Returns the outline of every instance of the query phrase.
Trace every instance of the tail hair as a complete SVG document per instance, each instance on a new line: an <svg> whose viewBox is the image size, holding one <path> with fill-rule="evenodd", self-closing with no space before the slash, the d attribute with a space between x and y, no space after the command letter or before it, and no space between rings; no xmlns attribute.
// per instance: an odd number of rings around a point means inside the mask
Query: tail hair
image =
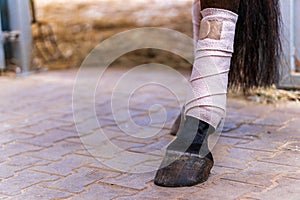
<svg viewBox="0 0 300 200"><path fill-rule="evenodd" d="M280 8L279 0L241 0L239 8L239 17L237 25L235 40L235 52L232 58L231 65L231 70L229 76L229 86L233 89L242 89L244 92L255 87L267 87L278 83L279 79L279 64L281 51L280 30L281 25Z"/></svg>

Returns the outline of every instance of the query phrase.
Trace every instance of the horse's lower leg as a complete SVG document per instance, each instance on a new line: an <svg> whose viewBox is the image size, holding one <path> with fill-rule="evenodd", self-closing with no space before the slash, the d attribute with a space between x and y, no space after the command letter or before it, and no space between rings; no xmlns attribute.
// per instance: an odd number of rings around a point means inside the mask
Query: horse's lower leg
<svg viewBox="0 0 300 200"><path fill-rule="evenodd" d="M240 2L240 0L201 0L201 8L202 10L208 8L218 8L232 11L233 12L238 13L239 6Z"/></svg>
<svg viewBox="0 0 300 200"><path fill-rule="evenodd" d="M227 87L228 81L228 74L230 66L230 62L233 51L233 46L235 31L235 27L237 20L237 13L239 5L239 0L201 0L202 9L201 13L203 18L201 20L199 39L197 42L199 46L196 47L196 56L191 79L191 84L194 96L190 98L186 104L185 119L183 127L178 134L177 138L168 146L167 153L161 167L156 174L155 181L156 185L173 187L194 185L206 181L213 165L213 158L208 147L207 137L209 133L213 132L218 126L225 116Z"/></svg>
<svg viewBox="0 0 300 200"><path fill-rule="evenodd" d="M240 0L201 0L201 8L202 10L208 8L217 8L229 10L233 12L238 13L239 8ZM194 6L196 9L193 10L194 14L194 20L193 18L194 28L194 37L196 41L196 43L199 38L199 29L201 17L195 12L199 12L200 8L196 8L199 5L195 6ZM181 123L181 116L178 116L175 121L171 129L171 135L176 135L178 131L180 123ZM194 5L199 4L199 0L198 0L194 2Z"/></svg>

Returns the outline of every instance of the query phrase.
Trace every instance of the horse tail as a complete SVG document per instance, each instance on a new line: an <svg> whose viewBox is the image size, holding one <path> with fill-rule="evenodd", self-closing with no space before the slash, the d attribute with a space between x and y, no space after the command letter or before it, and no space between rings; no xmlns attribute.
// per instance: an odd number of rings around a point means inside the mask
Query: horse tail
<svg viewBox="0 0 300 200"><path fill-rule="evenodd" d="M231 70L229 76L229 86L233 89L241 89L245 92L256 87L267 87L279 82L279 63L281 51L280 33L281 21L279 0L241 0L239 8L239 19L238 19L234 46L235 50L231 63Z"/></svg>

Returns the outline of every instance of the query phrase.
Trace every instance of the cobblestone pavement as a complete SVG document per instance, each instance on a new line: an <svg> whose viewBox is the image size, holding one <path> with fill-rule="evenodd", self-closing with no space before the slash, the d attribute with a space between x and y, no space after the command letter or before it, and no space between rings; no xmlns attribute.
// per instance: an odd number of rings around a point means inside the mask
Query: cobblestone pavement
<svg viewBox="0 0 300 200"><path fill-rule="evenodd" d="M117 146L123 149L118 155L109 157L109 162L103 164L99 160L104 158L91 156L88 145L83 145L77 133L73 118L72 103L72 93L76 74L76 70L46 72L19 79L4 77L0 77L0 153L0 199L20 199L24 200L45 199L82 199L86 200L101 199L182 199L299 199L300 189L300 105L295 103L280 103L276 105L264 105L239 99L228 98L228 113L223 133L214 149L215 165L208 181L195 187L174 189L156 187L153 182L155 162L138 158L144 152L153 152L154 158L156 151L164 148L173 138L169 133L172 124L180 110L178 104L167 91L154 87L149 86L132 99L130 114L134 122L139 125L134 131L138 134L150 121L148 111L154 103L163 105L166 110L167 122L161 131L155 136L145 139L134 137L124 134L116 124L110 110L110 99L109 92L114 88L112 83L124 73L124 69L109 69L104 80L105 88L104 94L95 96L95 110L102 129L110 140ZM84 97L80 106L74 109L83 114L78 123L88 131L81 137L93 139L84 141L89 141L94 144L105 145L105 141L98 141L93 137L100 127L91 122L93 118L93 113L86 112ZM112 168L106 165L118 163L123 168L123 172ZM124 152L135 152L137 156L127 157L122 157ZM143 171L148 168L148 172L142 173L128 173L124 171ZM172 79L156 70L155 75ZM150 74L140 74L140 79Z"/></svg>

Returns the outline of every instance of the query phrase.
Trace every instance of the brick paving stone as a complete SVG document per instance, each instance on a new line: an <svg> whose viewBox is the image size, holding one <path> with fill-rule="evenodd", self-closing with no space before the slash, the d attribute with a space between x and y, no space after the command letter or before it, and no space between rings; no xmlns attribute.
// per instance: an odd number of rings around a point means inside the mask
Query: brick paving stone
<svg viewBox="0 0 300 200"><path fill-rule="evenodd" d="M103 115L99 115L98 113L97 118L97 120L99 124L99 128L105 129L106 127L110 127L110 126L114 127L118 125L119 123L119 121L116 121L112 115L113 114Z"/></svg>
<svg viewBox="0 0 300 200"><path fill-rule="evenodd" d="M104 116L101 118L97 118L98 122L99 122L100 128L104 128L108 126L116 126L117 124L117 123L114 118L108 116Z"/></svg>
<svg viewBox="0 0 300 200"><path fill-rule="evenodd" d="M122 131L115 125L110 125L108 126L103 127L100 129L96 129L96 132L100 131L104 133L107 138L112 139L110 138L123 137L128 137L128 135Z"/></svg>
<svg viewBox="0 0 300 200"><path fill-rule="evenodd" d="M151 120L149 116L145 115L145 113L141 114L143 115L137 115L133 117L133 116L129 114L129 115L132 119L133 123L138 126L145 127L149 126L149 125L151 122Z"/></svg>
<svg viewBox="0 0 300 200"><path fill-rule="evenodd" d="M231 121L228 119L227 118L222 129L223 134L225 132L229 132L238 128L239 126L239 124L235 123L237 122Z"/></svg>
<svg viewBox="0 0 300 200"><path fill-rule="evenodd" d="M225 135L221 134L219 138L218 139L217 144L226 145L232 146L233 147L237 146L241 144L247 144L252 141L253 141L253 139L245 138L233 137L231 136L229 137Z"/></svg>
<svg viewBox="0 0 300 200"><path fill-rule="evenodd" d="M291 151L287 150L287 151L280 152L280 153L273 157L269 158L260 158L259 161L274 163L279 164L286 165L290 166L299 167L300 170L300 153L295 151Z"/></svg>
<svg viewBox="0 0 300 200"><path fill-rule="evenodd" d="M276 129L275 127L269 126L255 126L247 124L243 124L231 131L228 131L224 132L223 130L222 136L232 137L236 137L238 138L256 140L254 139L259 139L261 133L271 133L275 131Z"/></svg>
<svg viewBox="0 0 300 200"><path fill-rule="evenodd" d="M124 141L116 139L111 139L110 141L119 148L123 149L124 150L135 148L141 148L145 146L145 144L138 143L130 141Z"/></svg>
<svg viewBox="0 0 300 200"><path fill-rule="evenodd" d="M148 200L159 199L168 199L172 200L179 199L184 199L183 196L188 193L189 194L199 191L199 187L179 188L167 188L155 186L153 183L150 183L145 190L141 191L134 195L122 197L123 196L121 196L115 199L118 200L123 200L142 199ZM190 197L189 199L199 199L194 197Z"/></svg>
<svg viewBox="0 0 300 200"><path fill-rule="evenodd" d="M107 118L107 116L112 116L113 116L111 106L106 106L109 105L110 105L110 103L108 104L104 105L106 104L100 105L95 107L96 115L98 119ZM87 118L92 117L89 115L87 115ZM112 118L114 117L110 117Z"/></svg>
<svg viewBox="0 0 300 200"><path fill-rule="evenodd" d="M284 113L299 114L300 114L300 110L299 103L297 102L284 102L286 103L279 104L277 105L277 109L275 109L279 112Z"/></svg>
<svg viewBox="0 0 300 200"><path fill-rule="evenodd" d="M7 115L9 118L0 122L0 129L1 133L7 132L11 131L9 132L15 131L15 129L23 127L27 125L28 125L27 121L24 116L20 115L17 115L9 113L10 114L5 113L2 115Z"/></svg>
<svg viewBox="0 0 300 200"><path fill-rule="evenodd" d="M37 158L46 160L57 161L62 159L62 157L66 155L81 149L85 149L84 148L81 144L79 144L68 142L63 141L58 143L57 143L52 146L48 148L44 148L43 150L35 152L26 153L26 155Z"/></svg>
<svg viewBox="0 0 300 200"><path fill-rule="evenodd" d="M20 132L21 133L28 133L23 130L27 128L26 127L30 126L36 123L40 123L37 121L35 121L35 123L30 122L28 118L31 115L24 115L18 118L7 121L4 122L8 124L12 127L7 130L15 131L15 130ZM30 131L29 134L31 134Z"/></svg>
<svg viewBox="0 0 300 200"><path fill-rule="evenodd" d="M107 160L116 159L117 162L122 158L124 150L120 148L112 143L106 138L100 136L96 134L92 134L84 137L81 137L82 142L83 141L85 149L77 151L75 153L80 154L88 156L92 156L107 161Z"/></svg>
<svg viewBox="0 0 300 200"><path fill-rule="evenodd" d="M289 174L284 175L284 177L295 179L296 179L300 180L300 170L297 171L292 173L287 173Z"/></svg>
<svg viewBox="0 0 300 200"><path fill-rule="evenodd" d="M282 131L275 131L267 133L261 134L259 139L254 140L248 143L242 144L237 145L237 147L253 149L259 150L272 151L278 151L280 147L287 143L287 142L297 140L297 139L299 136L297 132L285 132L281 130Z"/></svg>
<svg viewBox="0 0 300 200"><path fill-rule="evenodd" d="M152 139L157 140L161 138L163 136L169 135L170 130L168 129L163 129L160 127L155 127L151 126L146 128L140 127L127 127L126 124L121 124L119 128L117 125L108 126L104 127L101 129L108 138L113 138L117 137L117 139L124 138L123 140L128 141L128 139L126 140L128 137L134 139L131 141L137 141L135 142L140 143L147 144L152 143L151 141Z"/></svg>
<svg viewBox="0 0 300 200"><path fill-rule="evenodd" d="M75 137L78 135L75 133L58 129L51 129L44 134L36 137L23 140L21 141L23 142L35 145L37 146L48 147L52 146L53 144L57 142L65 139L69 137Z"/></svg>
<svg viewBox="0 0 300 200"><path fill-rule="evenodd" d="M294 118L293 120L289 121L286 125L279 128L278 131L282 133L284 132L290 134L288 135L293 135L293 137L300 139L300 131L299 127L300 123L300 119L298 118Z"/></svg>
<svg viewBox="0 0 300 200"><path fill-rule="evenodd" d="M111 143L112 141L108 138L104 136L103 135L101 131L94 131L92 132L84 135L80 135L80 140L82 144L86 149L95 148L99 148L106 145ZM104 147L103 149L105 149Z"/></svg>
<svg viewBox="0 0 300 200"><path fill-rule="evenodd" d="M102 183L105 183L119 186L133 189L140 190L147 188L147 183L153 180L155 174L153 173L155 172L147 172L149 173L136 174L126 173L120 176L112 178L105 178L99 181Z"/></svg>
<svg viewBox="0 0 300 200"><path fill-rule="evenodd" d="M41 122L34 125L29 126L22 129L21 130L25 132L30 133L37 135L39 135L44 134L47 130L59 128L63 126L69 125L67 124L69 123L55 121L51 120L45 120Z"/></svg>
<svg viewBox="0 0 300 200"><path fill-rule="evenodd" d="M248 184L259 186L261 187L266 188L272 185L273 183L271 182L272 178L273 178L279 174L277 173L263 173L259 172L259 169L255 169L250 168L250 170L246 170L241 172L242 173L235 173L224 175L221 179L234 181L243 183Z"/></svg>
<svg viewBox="0 0 300 200"><path fill-rule="evenodd" d="M272 154L268 152L266 152L251 150L247 149L231 148L219 146L217 145L214 150L214 156L216 165L234 168L241 169L247 168L249 162L256 159L260 157L271 156Z"/></svg>
<svg viewBox="0 0 300 200"><path fill-rule="evenodd" d="M139 172L137 173L145 172L143 168L144 164L149 161L153 161L162 160L162 155L150 154L144 154L132 152L128 152L123 151L116 153L115 154L113 158L107 159L103 158L101 161L106 165L114 169L124 172L130 172L134 173ZM144 167L148 170L149 169L149 165Z"/></svg>
<svg viewBox="0 0 300 200"><path fill-rule="evenodd" d="M275 111L269 113L261 118L259 118L253 122L253 124L257 124L273 126L278 126L278 127L282 126L289 121L296 117L294 114L286 113L279 112L275 110Z"/></svg>
<svg viewBox="0 0 300 200"><path fill-rule="evenodd" d="M109 171L111 171L115 173L121 173L120 171L113 169L113 168L106 165L105 165L101 159L94 157L92 159L91 157L91 162L84 166L92 169L100 170ZM89 156L91 156L90 154Z"/></svg>
<svg viewBox="0 0 300 200"><path fill-rule="evenodd" d="M90 118L92 119L88 119L80 123L76 124L77 127L87 127L88 130L94 130L99 128L100 127L98 123L95 123L94 119L96 118Z"/></svg>
<svg viewBox="0 0 300 200"><path fill-rule="evenodd" d="M150 118L148 109L143 111L145 112L140 112L140 114L133 115L131 114L132 119L135 124L142 127L149 127L147 126L158 127L168 129L170 129L173 124L175 119L176 119L179 114L179 109L175 110L177 109L167 108L165 106L166 112L166 118L156 118L154 114L156 113L152 113L152 118Z"/></svg>
<svg viewBox="0 0 300 200"><path fill-rule="evenodd" d="M18 195L13 197L14 200L36 200L57 199L65 199L73 195L71 194L51 189L44 188L40 186L33 186L31 187L26 189L22 191L22 194Z"/></svg>
<svg viewBox="0 0 300 200"><path fill-rule="evenodd" d="M72 193L80 193L84 191L86 186L87 186L104 178L109 177L114 177L118 175L119 175L119 173L115 173L113 172L94 169L85 168L81 168L75 171L70 175L66 177L53 182L44 183L42 184L44 187L57 189L62 191L66 191Z"/></svg>
<svg viewBox="0 0 300 200"><path fill-rule="evenodd" d="M69 125L64 125L60 127L59 128L59 129L67 131L78 134L75 124L74 123Z"/></svg>
<svg viewBox="0 0 300 200"><path fill-rule="evenodd" d="M246 106L240 109L236 110L235 114L238 113L243 115L240 115L240 118L249 117L253 117L258 118L266 116L269 113L275 110L276 110L276 106L271 104L271 105L266 104L262 104L249 101L244 101L248 104ZM229 115L232 113L228 113Z"/></svg>
<svg viewBox="0 0 300 200"><path fill-rule="evenodd" d="M0 166L0 180L6 179L10 177L14 176L14 174L15 174L17 170L16 171L15 167L5 165L7 164L2 163ZM24 167L19 170L21 170L27 167Z"/></svg>
<svg viewBox="0 0 300 200"><path fill-rule="evenodd" d="M33 158L22 155L18 156L16 156L12 158L8 161L0 164L0 179L6 179L13 176L18 172L30 167L32 167L36 165L45 165L49 163L50 162L45 162L45 161Z"/></svg>
<svg viewBox="0 0 300 200"><path fill-rule="evenodd" d="M124 110L117 110L119 111L115 111L113 114L111 113L101 115L97 114L98 118L101 119L103 115L104 116L108 117L106 116L108 116L113 119L114 119L114 116L118 116L117 117L115 121L115 124L121 125L121 124L125 126L127 125L128 121L128 120L130 117L128 113L128 111ZM104 127L105 124L100 124Z"/></svg>
<svg viewBox="0 0 300 200"><path fill-rule="evenodd" d="M167 114L170 116L174 115L175 111L177 114L181 110L180 106L175 98L173 99L167 100L163 97L159 96L159 94L154 94L152 93L147 96L145 95L142 97L138 97L138 100L134 100L136 101L134 102L130 99L131 100L130 103L131 103L129 107L130 109L139 110L144 110L145 115L151 109L153 105L159 105L159 107L167 108L171 109L167 111Z"/></svg>
<svg viewBox="0 0 300 200"><path fill-rule="evenodd" d="M57 118L51 118L58 121L67 122L68 124L72 124L74 123L74 119L72 111L66 114L61 114L56 117Z"/></svg>
<svg viewBox="0 0 300 200"><path fill-rule="evenodd" d="M131 167L130 172L135 173L139 173L143 172L146 173L155 171L159 168L161 164L161 160L162 160L164 154L162 154L159 158L158 156L156 160L152 159L151 160L147 160L141 163L139 163Z"/></svg>
<svg viewBox="0 0 300 200"><path fill-rule="evenodd" d="M20 120L19 122L23 125L24 125L28 126L40 123L41 121L53 119L57 118L59 116L58 114L47 111L43 111L45 112L41 112L31 115L26 115L26 117L21 119Z"/></svg>
<svg viewBox="0 0 300 200"><path fill-rule="evenodd" d="M117 188L110 186L102 185L98 184L94 184L86 191L76 196L70 198L70 200L81 200L85 199L86 200L101 199L105 200L114 199L119 196L131 196L135 193L133 191L127 190L123 188Z"/></svg>
<svg viewBox="0 0 300 200"><path fill-rule="evenodd" d="M88 157L91 157L92 155L89 151L88 147L87 149L78 150L74 151L74 154ZM96 159L98 158L96 157L95 157Z"/></svg>
<svg viewBox="0 0 300 200"><path fill-rule="evenodd" d="M172 125L173 127L173 122L169 125L167 125L163 127L164 126L159 125L155 125L155 124L150 126L150 127L147 128L147 132L145 133L141 132L141 137L150 138L157 138L159 140L161 137L170 136L170 132ZM138 137L140 136L138 135L137 135ZM172 136L173 138L175 137L173 136Z"/></svg>
<svg viewBox="0 0 300 200"><path fill-rule="evenodd" d="M10 123L7 121L5 122L1 122L0 125L0 132L2 132L10 130L14 127L12 123Z"/></svg>
<svg viewBox="0 0 300 200"><path fill-rule="evenodd" d="M166 135L165 137L161 137L156 140L158 141L153 141L152 143L145 146L139 147L133 147L129 149L136 152L147 153L153 152L155 151L159 151L166 148L171 141L175 139L175 137L170 135Z"/></svg>
<svg viewBox="0 0 300 200"><path fill-rule="evenodd" d="M25 126L27 127L17 127L13 130L16 132L18 132L26 134L33 136L41 135L45 133L45 131L41 131L28 128L30 126Z"/></svg>
<svg viewBox="0 0 300 200"><path fill-rule="evenodd" d="M45 165L49 163L49 161L46 161L44 160L31 157L21 154L22 155L15 156L11 158L10 159L7 163L7 165L11 166L24 167L30 167L36 165Z"/></svg>
<svg viewBox="0 0 300 200"><path fill-rule="evenodd" d="M53 103L54 104L49 106L48 109L50 112L53 112L59 115L67 115L71 113L72 113L72 101L73 100L69 99L72 94L70 93L68 97L67 95L68 100L66 101L63 99L67 97L58 96L58 100L62 101L61 102L57 102ZM58 120L61 118L59 117L53 119ZM73 120L69 121L65 121L68 122L72 122Z"/></svg>
<svg viewBox="0 0 300 200"><path fill-rule="evenodd" d="M96 107L96 116L95 115L95 111L88 108L82 108L82 106L77 103L76 106L80 106L77 110L77 107L73 108L73 113L75 113L76 118L75 118L77 123L83 123L90 118L94 118L94 117L98 116L99 119L99 114L98 115L97 109L101 109ZM99 111L101 114L100 116L104 116L110 114L107 110L106 112L108 106L107 105L100 108L102 109ZM87 103L81 103L84 104L84 105Z"/></svg>
<svg viewBox="0 0 300 200"><path fill-rule="evenodd" d="M38 121L36 121L33 123L30 122L28 118L29 117L25 115L23 116L22 117L7 121L5 122L12 123L13 129L12 127L11 131L13 130L14 132L25 133L22 131L17 130L19 129L23 129L23 128L28 126L32 124L38 123Z"/></svg>
<svg viewBox="0 0 300 200"><path fill-rule="evenodd" d="M21 105L17 108L14 109L14 113L15 112L22 115L29 115L27 116L33 115L40 112L45 112L47 110L48 106L49 105L46 105L41 102L37 103L39 104L23 105Z"/></svg>
<svg viewBox="0 0 300 200"><path fill-rule="evenodd" d="M70 174L71 174L72 170L74 170L91 162L91 158L90 160L88 157L76 155L69 155L65 157L64 158L64 159L60 161L51 163L50 165L44 166L38 166L31 169L45 173L54 174L62 176L66 176Z"/></svg>
<svg viewBox="0 0 300 200"><path fill-rule="evenodd" d="M8 160L8 157L6 155L0 154L0 163L2 163Z"/></svg>
<svg viewBox="0 0 300 200"><path fill-rule="evenodd" d="M235 174L236 173L241 172L241 170L239 169L234 168L230 168L222 166L221 167L217 165L214 165L211 171L212 174L217 175Z"/></svg>
<svg viewBox="0 0 300 200"><path fill-rule="evenodd" d="M256 116L246 115L242 112L238 110L235 110L230 112L228 111L226 115L226 119L225 121L231 122L237 125L243 124L247 124L251 123L257 119L257 117Z"/></svg>
<svg viewBox="0 0 300 200"><path fill-rule="evenodd" d="M68 143L82 144L82 143L79 137L77 136L75 137L66 138L64 141Z"/></svg>
<svg viewBox="0 0 300 200"><path fill-rule="evenodd" d="M16 117L11 114L12 115L6 115L8 114L1 113L1 110L0 113L0 122L7 121L11 120L15 118ZM3 105L2 103L1 105Z"/></svg>
<svg viewBox="0 0 300 200"><path fill-rule="evenodd" d="M8 157L11 157L15 155L27 152L37 151L42 149L43 148L31 145L18 142L14 142L4 146L3 145L1 149L0 147L0 154L2 154Z"/></svg>
<svg viewBox="0 0 300 200"><path fill-rule="evenodd" d="M277 174L281 174L285 175L289 174L293 174L297 172L299 172L299 167L290 166L278 164L272 163L263 162L259 161L255 161L257 162L251 162L251 166L249 167L249 171L251 170L255 172L255 171L263 174L269 174L267 173Z"/></svg>
<svg viewBox="0 0 300 200"><path fill-rule="evenodd" d="M171 199L276 199L280 196L293 199L298 192L300 168L299 163L300 120L298 116L300 109L299 104L286 102L275 105L266 105L235 98L229 98L227 106L227 115L223 133L213 151L215 162L210 178L206 183L188 188L161 188L154 185L153 180L158 162L159 154L154 154L156 159L145 159L143 154L135 154L126 155L124 151L113 152L106 144L100 144L92 134L100 130L97 124L93 124L90 118L95 116L87 106L91 99L86 99L83 92L81 102L73 109L82 116L77 123L82 126L84 130L88 130L84 137L89 139L95 147L88 150L96 155L91 155L82 144L77 132L73 118L72 107L72 93L76 70L62 71L36 74L24 79L0 78L1 97L0 102L0 151L0 199L6 198L13 199L48 199L52 198L75 199ZM125 133L119 128L113 117L110 102L111 92L114 86L106 84L105 88L101 87L97 88L95 112L106 135L120 146L128 149L128 151L145 153L157 149L163 149L174 137L169 135L170 128L181 109L171 94L162 88L152 87L146 87L134 94L129 107L130 116L140 125L147 126L149 122L148 114L149 108L156 103L164 107L167 111L167 122L164 128L155 136L141 140ZM104 81L112 83L118 81L125 71L117 68L110 68ZM153 70L146 74L135 78L142 80L154 74L158 77L169 78L172 83L178 83L176 79ZM124 171L137 171L148 170L152 172L137 174L121 173L112 168L119 168ZM142 135L145 127L132 128L131 133ZM120 124L126 128L128 116L124 114ZM125 107L121 105L113 114L123 114ZM149 127L156 128L159 123L154 123ZM89 73L95 73L91 67ZM92 156L99 156L97 160Z"/></svg>
<svg viewBox="0 0 300 200"><path fill-rule="evenodd" d="M9 131L7 132L1 133L0 136L0 143L1 145L14 142L14 141L18 141L24 139L33 137L30 135L28 135L20 133L13 131Z"/></svg>
<svg viewBox="0 0 300 200"><path fill-rule="evenodd" d="M8 179L3 180L0 184L0 194L9 195L11 196L14 195L20 194L22 190L29 187L42 182L45 181L52 181L58 179L59 177L52 175L37 172L28 170L20 173L15 176Z"/></svg>
<svg viewBox="0 0 300 200"><path fill-rule="evenodd" d="M254 192L259 191L262 189L259 187L255 186L238 182L225 180L217 180L203 189L198 189L198 191L190 193L191 192L183 192L183 195L180 197L183 199L190 199L205 200L209 199L214 200L227 199L225 200L238 199L242 195L249 192Z"/></svg>
<svg viewBox="0 0 300 200"><path fill-rule="evenodd" d="M133 137L129 135L123 135L121 136L114 136L116 137L115 139L117 140L131 142L142 144L148 145L156 142L157 138L156 137L152 138L141 138Z"/></svg>
<svg viewBox="0 0 300 200"><path fill-rule="evenodd" d="M300 184L300 180L290 179L285 178L281 178L277 180L276 181L276 185L275 183L274 187L270 188L270 190L264 191L263 192L251 195L252 194L246 196L253 199L282 199L295 200L299 200L300 189L299 184Z"/></svg>

